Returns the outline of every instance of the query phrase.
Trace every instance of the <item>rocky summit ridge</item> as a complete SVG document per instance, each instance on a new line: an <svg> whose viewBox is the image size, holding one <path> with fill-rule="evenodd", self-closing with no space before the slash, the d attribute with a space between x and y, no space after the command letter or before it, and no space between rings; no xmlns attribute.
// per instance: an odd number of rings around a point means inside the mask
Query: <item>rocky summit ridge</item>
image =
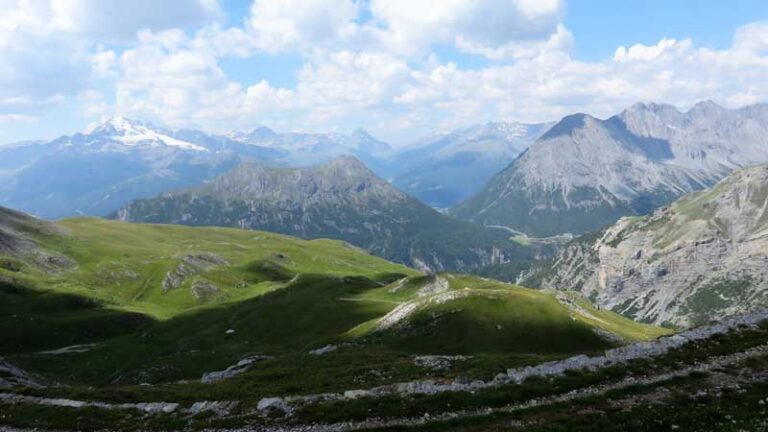
<svg viewBox="0 0 768 432"><path fill-rule="evenodd" d="M479 194L452 209L451 213L462 218L488 224L508 226L537 236L555 235L565 232L580 233L596 230L625 216L645 214L686 193L709 187L735 169L768 160L768 105L761 104L730 111L708 101L697 104L685 113L672 106L660 104L637 104L604 121L586 114L576 114L565 117L545 133L524 153L508 167L493 178Z"/></svg>

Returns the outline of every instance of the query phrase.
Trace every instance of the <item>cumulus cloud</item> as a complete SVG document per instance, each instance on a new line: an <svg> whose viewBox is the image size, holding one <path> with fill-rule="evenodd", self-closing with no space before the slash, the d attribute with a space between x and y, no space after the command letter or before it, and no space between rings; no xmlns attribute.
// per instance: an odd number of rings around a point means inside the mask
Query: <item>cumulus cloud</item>
<svg viewBox="0 0 768 432"><path fill-rule="evenodd" d="M0 113L9 116L19 116L30 115L39 110L59 103L63 95L73 93L85 87L90 68L87 63L87 47L77 39L67 35L55 35L49 29L50 11L45 3L32 1L11 2L6 0L0 3Z"/></svg>
<svg viewBox="0 0 768 432"><path fill-rule="evenodd" d="M586 112L607 117L641 99L687 106L709 98L733 107L766 100L768 91L768 22L757 22L735 29L731 48L716 50L698 46L695 40L662 38L656 44L619 46L610 59L588 62L571 56L571 47L579 41L562 23L563 2L552 0L255 0L241 25L224 27L219 2L213 0L153 1L155 17L141 15L150 7L136 7L117 13L96 0L0 0L0 117L23 119L74 96L88 119L114 113L153 120L175 127L198 127L218 131L266 123L279 128L327 130L367 127L389 139L406 140L419 133L501 118L529 121L555 120L572 112ZM222 58L287 53L298 54L304 61L291 88L280 88L263 79L250 86L227 77ZM465 69L460 60L440 59L446 48L487 58L487 65ZM125 20L114 24L115 16L125 14Z"/></svg>
<svg viewBox="0 0 768 432"><path fill-rule="evenodd" d="M471 52L491 51L510 44L547 39L557 30L562 7L558 0L535 1L531 0L491 0L481 1L447 0L436 2L428 0L372 0L370 6L371 14L383 29L378 35L385 45L396 51L412 52L427 49L435 43L459 43L460 48L471 47Z"/></svg>
<svg viewBox="0 0 768 432"><path fill-rule="evenodd" d="M248 26L257 47L268 52L277 52L287 50L303 50L335 42L354 30L356 26L353 21L358 17L358 6L351 0L255 0L251 8L251 15Z"/></svg>
<svg viewBox="0 0 768 432"><path fill-rule="evenodd" d="M93 80L107 76L113 68L116 57L114 52L101 48L102 42L134 40L137 31L147 28L163 28L183 26L213 20L222 14L217 0L134 0L130 2L109 2L98 0L1 0L0 5L0 113L6 118L27 118L58 104L93 85Z"/></svg>
<svg viewBox="0 0 768 432"><path fill-rule="evenodd" d="M734 38L734 49L758 53L763 53L768 50L768 21L762 21L748 24L737 29Z"/></svg>
<svg viewBox="0 0 768 432"><path fill-rule="evenodd" d="M197 39L188 39L181 30L169 30L158 33L147 31L140 33L140 46L124 51L118 60L115 112L123 115L154 119L171 126L182 127L193 126L214 128L223 123L234 124L264 112L289 108L291 91L273 88L264 81L245 89L241 84L228 80L218 63L216 50L209 50L209 45L201 45Z"/></svg>
<svg viewBox="0 0 768 432"><path fill-rule="evenodd" d="M297 85L291 89L275 88L265 80L249 88L229 80L218 64L219 53L198 34L186 37L181 31L142 34L142 47L126 51L120 59L121 78L118 87L118 108L130 115L159 118L171 124L229 126L282 122L294 128L309 127L317 129L364 126L391 138L402 139L416 131L460 126L469 123L501 118L529 121L555 120L572 112L587 112L606 117L642 99L686 105L709 98L734 107L763 100L768 92L768 58L762 48L763 26L752 24L736 30L731 48L718 51L696 46L693 40L661 39L657 44L618 47L612 59L596 62L583 62L569 55L574 36L561 24L544 39L516 40L492 48L459 39L459 47L498 61L483 68L468 70L453 62L443 62L433 55L425 61L412 61L407 54L385 49L369 50L323 49L305 53L305 64L297 75ZM424 19L448 22L443 15Z"/></svg>
<svg viewBox="0 0 768 432"><path fill-rule="evenodd" d="M641 44L634 45L629 48L622 46L618 47L614 55L615 61L647 61L656 60L663 56L668 54L673 55L678 55L683 52L690 49L692 45L692 41L688 39L681 41L673 39L662 38L656 45L648 46Z"/></svg>
<svg viewBox="0 0 768 432"><path fill-rule="evenodd" d="M120 1L88 0L50 0L51 24L54 29L75 33L103 41L118 40L123 41L133 39L140 30L161 30L175 27L180 28L195 25L204 24L223 18L223 13L217 0L142 0Z"/></svg>

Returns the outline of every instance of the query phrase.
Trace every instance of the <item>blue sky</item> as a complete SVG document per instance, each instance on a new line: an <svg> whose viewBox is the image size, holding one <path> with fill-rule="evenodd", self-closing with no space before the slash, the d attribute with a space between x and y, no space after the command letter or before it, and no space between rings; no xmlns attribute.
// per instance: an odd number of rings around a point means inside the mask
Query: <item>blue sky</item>
<svg viewBox="0 0 768 432"><path fill-rule="evenodd" d="M483 0L362 0L165 0L160 6L153 0L103 2L99 0L0 0L0 143L26 139L47 139L84 129L114 115L133 117L175 128L192 127L217 133L266 125L279 130L348 131L361 127L398 146L428 133L493 120L535 122L555 120L575 111L606 117L640 100L670 103L684 109L704 98L731 108L768 100L768 1L733 1Z"/></svg>
<svg viewBox="0 0 768 432"><path fill-rule="evenodd" d="M568 3L565 21L567 27L573 31L576 39L575 56L587 60L597 60L612 56L617 45L653 44L663 37L680 39L691 38L701 45L722 50L730 46L734 30L738 27L748 23L768 18L768 2L760 0L725 1L721 0L654 0L640 1L576 0Z"/></svg>

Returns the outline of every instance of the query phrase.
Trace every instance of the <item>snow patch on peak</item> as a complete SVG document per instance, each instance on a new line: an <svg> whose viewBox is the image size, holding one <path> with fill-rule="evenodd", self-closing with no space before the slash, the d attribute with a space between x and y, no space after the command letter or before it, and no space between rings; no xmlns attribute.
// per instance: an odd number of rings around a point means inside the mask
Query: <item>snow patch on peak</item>
<svg viewBox="0 0 768 432"><path fill-rule="evenodd" d="M134 120L119 116L115 116L95 128L86 134L93 136L101 136L128 146L167 146L202 152L208 151L206 148L192 143L174 138L170 134L171 132L155 127L151 123Z"/></svg>

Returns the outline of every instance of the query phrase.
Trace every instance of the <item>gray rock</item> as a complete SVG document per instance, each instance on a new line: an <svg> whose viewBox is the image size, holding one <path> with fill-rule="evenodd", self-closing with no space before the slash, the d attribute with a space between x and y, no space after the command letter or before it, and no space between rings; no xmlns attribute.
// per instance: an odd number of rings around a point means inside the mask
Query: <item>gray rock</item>
<svg viewBox="0 0 768 432"><path fill-rule="evenodd" d="M270 356L258 355L252 355L242 359L235 364L222 371L217 371L204 373L201 378L201 382L205 384L211 384L239 375L246 371L255 363L262 360L274 358Z"/></svg>
<svg viewBox="0 0 768 432"><path fill-rule="evenodd" d="M327 345L320 348L309 351L309 354L317 356L325 355L338 349L338 346L334 345Z"/></svg>
<svg viewBox="0 0 768 432"><path fill-rule="evenodd" d="M560 253L542 284L543 288L579 291L602 307L625 314L635 319L660 324L672 324L682 327L705 324L768 305L768 219L763 217L768 201L768 164L736 171L706 192L686 196L646 217L622 219L609 228L595 241L576 241Z"/></svg>

